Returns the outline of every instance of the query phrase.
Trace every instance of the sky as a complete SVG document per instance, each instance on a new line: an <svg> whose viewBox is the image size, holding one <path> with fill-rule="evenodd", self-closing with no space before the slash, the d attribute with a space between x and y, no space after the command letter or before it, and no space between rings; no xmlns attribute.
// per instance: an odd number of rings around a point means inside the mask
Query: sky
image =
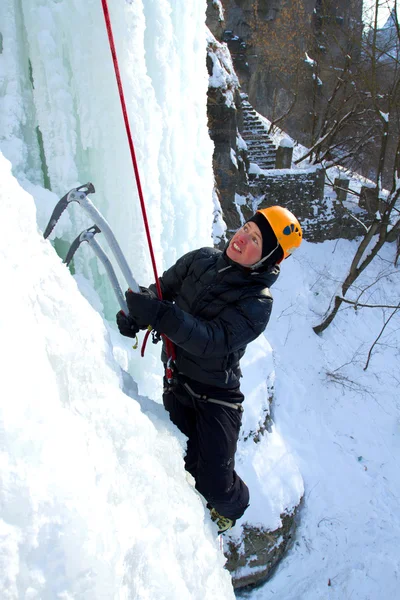
<svg viewBox="0 0 400 600"><path fill-rule="evenodd" d="M382 0L379 2L378 15L378 26L383 27L389 18L390 14L394 7L397 0ZM364 16L364 22L367 23L371 22L374 19L376 2L375 0L364 0L363 4Z"/></svg>
<svg viewBox="0 0 400 600"><path fill-rule="evenodd" d="M3 282L0 306L2 381L0 409L0 597L4 599L209 599L235 597L216 533L203 501L186 477L183 466L185 439L168 420L160 401L163 380L158 347L150 344L142 360L129 341L119 335L113 318L119 307L104 271L85 243L78 251L73 276L60 259L81 230L93 224L76 204L68 208L48 241L41 234L58 199L74 186L92 180L97 190L91 198L110 223L138 281L145 286L153 280L100 6L96 1L62 3L34 0L29 5L11 1L0 6L3 46L0 56L0 270ZM400 426L397 323L395 318L374 350L370 366L364 371L366 356L383 323L384 310L344 310L322 338L313 333L348 267L356 243L342 240L315 245L304 242L299 252L282 265L282 275L274 287L274 311L266 333L250 346L243 361L245 409L236 467L251 489L251 506L229 535L238 542L245 522L272 530L279 526L282 512L292 510L305 495L295 543L272 579L249 596L256 599L315 600L328 597L356 600L396 597L399 574L397 555L400 521L398 514ZM212 244L212 222L219 205L213 193L212 150L206 121L205 4L169 1L113 4L111 15L150 223L160 272L189 249ZM361 282L371 303L394 302L399 294L399 271L393 267L394 248L387 246ZM255 443L251 435L263 421L273 393L273 427ZM212 82L224 81L215 60ZM105 251L110 252L103 237L98 238Z"/></svg>

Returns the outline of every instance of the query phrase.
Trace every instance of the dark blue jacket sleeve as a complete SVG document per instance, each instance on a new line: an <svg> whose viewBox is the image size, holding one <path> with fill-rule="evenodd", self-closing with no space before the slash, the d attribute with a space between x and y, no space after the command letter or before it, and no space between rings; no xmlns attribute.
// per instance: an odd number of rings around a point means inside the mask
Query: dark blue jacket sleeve
<svg viewBox="0 0 400 600"><path fill-rule="evenodd" d="M187 275L190 267L194 260L198 250L194 250L182 256L174 265L164 272L162 276L159 279L163 299L171 301L175 299L179 292L183 281ZM148 288L157 295L157 290L155 284L151 284Z"/></svg>
<svg viewBox="0 0 400 600"><path fill-rule="evenodd" d="M207 321L193 316L173 304L163 301L152 326L160 333L164 334L173 342L187 352L196 356L203 356L208 358L224 356L241 348L258 337L266 327L272 310L272 297L266 292L264 296L260 295L256 297L244 299L233 305L229 305L221 312L219 316L211 321Z"/></svg>

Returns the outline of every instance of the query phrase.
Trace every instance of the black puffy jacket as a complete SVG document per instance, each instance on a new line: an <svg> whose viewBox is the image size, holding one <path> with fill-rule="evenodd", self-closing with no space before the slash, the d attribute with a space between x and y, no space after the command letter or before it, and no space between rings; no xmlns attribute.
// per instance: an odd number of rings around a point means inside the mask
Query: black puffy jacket
<svg viewBox="0 0 400 600"><path fill-rule="evenodd" d="M264 330L268 322L272 307L272 297L268 288L276 281L279 274L279 266L274 266L261 273L252 272L229 259L224 252L208 247L190 252L182 257L159 278L163 297L169 309L163 311L156 328L160 333L164 333L176 346L176 368L178 372L195 381L225 389L238 387L241 374L239 362L245 351L247 344L258 337ZM161 359L166 362L165 347ZM150 287L155 292L155 285Z"/></svg>

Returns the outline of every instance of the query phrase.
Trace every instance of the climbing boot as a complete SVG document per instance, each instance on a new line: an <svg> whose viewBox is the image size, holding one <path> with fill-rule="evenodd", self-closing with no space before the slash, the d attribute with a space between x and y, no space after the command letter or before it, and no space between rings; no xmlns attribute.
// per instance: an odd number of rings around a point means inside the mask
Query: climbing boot
<svg viewBox="0 0 400 600"><path fill-rule="evenodd" d="M210 509L210 514L212 521L216 523L218 527L218 534L224 533L230 529L236 524L236 520L225 517L221 515L213 508Z"/></svg>

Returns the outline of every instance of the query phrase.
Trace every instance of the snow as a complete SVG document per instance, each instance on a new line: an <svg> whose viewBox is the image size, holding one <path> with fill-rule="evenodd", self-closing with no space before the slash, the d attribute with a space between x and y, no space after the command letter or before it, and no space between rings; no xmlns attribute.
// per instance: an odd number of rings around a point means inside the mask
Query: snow
<svg viewBox="0 0 400 600"><path fill-rule="evenodd" d="M314 59L310 58L306 51L305 54L306 58L304 60L306 63L313 67L316 65L316 61Z"/></svg>
<svg viewBox="0 0 400 600"><path fill-rule="evenodd" d="M274 290L274 317L268 329L268 338L274 351L277 401L272 414L279 432L294 454L305 484L305 501L300 525L293 548L271 581L251 595L252 599L318 600L327 597L378 600L381 596L397 598L399 573L397 543L400 532L398 505L400 486L398 455L400 444L400 409L397 372L398 324L392 326L374 352L370 366L364 371L368 350L381 330L384 314L378 309L353 309L347 305L321 338L312 333L311 326L319 323L331 297L347 269L355 249L355 242L340 240L316 245L305 244L285 267L285 277L279 280ZM365 289L369 302L398 303L399 270L393 267L394 249L390 245L382 250L376 264L369 269L357 289ZM379 278L379 283L366 288ZM391 311L385 309L386 319Z"/></svg>
<svg viewBox="0 0 400 600"><path fill-rule="evenodd" d="M238 169L238 164L235 150L232 147L230 150L230 157L232 162L236 169Z"/></svg>
<svg viewBox="0 0 400 600"><path fill-rule="evenodd" d="M276 177L280 175L288 175L298 172L305 173L314 173L321 167L318 165L307 165L307 168L301 168L279 169L263 169L259 167L256 163L250 163L249 172L251 174L262 175L265 177Z"/></svg>
<svg viewBox="0 0 400 600"><path fill-rule="evenodd" d="M384 120L387 122L389 121L389 113L385 113L381 111L379 111L382 118Z"/></svg>
<svg viewBox="0 0 400 600"><path fill-rule="evenodd" d="M236 142L238 150L247 150L247 145L245 141L242 137L238 131L237 133Z"/></svg>
<svg viewBox="0 0 400 600"><path fill-rule="evenodd" d="M76 255L73 277L53 248L62 255L81 230L91 224L75 204L65 212L49 242L42 239L43 230L58 198L74 186L92 180L97 188L92 200L109 222L140 284L147 285L153 279L100 4L96 2L33 0L27 4L11 0L0 5L3 45L0 57L0 270L2 277L0 312L2 380L0 411L0 599L195 599L234 598L232 587L207 509L184 472L185 437L171 424L160 402L163 381L158 346L149 345L142 360L129 339L120 336L113 319L118 306L103 269L85 244ZM364 371L368 351L389 315L387 309L354 309L346 305L321 338L311 330L320 320L347 269L357 243L342 240L315 245L306 244L282 265L282 275L273 289L275 304L267 332L251 345L243 360L245 408L236 465L251 490L251 505L230 536L238 541L245 522L269 529L279 528L282 512L293 510L304 493L304 506L294 547L266 586L250 593L254 599L317 600L330 594L354 600L396 598L398 586L399 490L400 408L398 398L398 324L392 319ZM206 96L207 92L205 2L145 1L109 4L120 65L159 272L185 252L226 236L219 201L213 189L212 146L207 133ZM371 303L398 304L399 273L393 266L394 249L388 245L363 277L364 296ZM236 84L225 44L217 48L213 74L225 93ZM239 212L244 198L234 197ZM36 132L42 133L44 155Z"/></svg>
<svg viewBox="0 0 400 600"><path fill-rule="evenodd" d="M315 74L312 75L313 79L317 81L317 85L320 86L324 85L323 84L322 80Z"/></svg>
<svg viewBox="0 0 400 600"><path fill-rule="evenodd" d="M235 107L234 94L235 89L239 89L239 82L234 69L231 56L226 43L219 42L207 28L208 55L211 59L213 66L212 73L209 78L209 86L213 88L220 88L225 97L225 103L227 107Z"/></svg>
<svg viewBox="0 0 400 600"><path fill-rule="evenodd" d="M289 148L293 148L294 145L293 140L288 137L281 139L279 145L281 147Z"/></svg>
<svg viewBox="0 0 400 600"><path fill-rule="evenodd" d="M247 198L244 196L237 193L235 193L234 200L235 201L233 201L240 219L241 226L245 223L245 218L242 212L241 207L246 205Z"/></svg>
<svg viewBox="0 0 400 600"><path fill-rule="evenodd" d="M217 7L220 21L224 21L224 9L221 0L212 0L214 5Z"/></svg>
<svg viewBox="0 0 400 600"><path fill-rule="evenodd" d="M226 233L227 227L225 222L223 218L222 209L217 193L214 187L213 194L214 210L213 214L214 218L213 223L213 241L214 245L218 245L221 242L226 243Z"/></svg>

